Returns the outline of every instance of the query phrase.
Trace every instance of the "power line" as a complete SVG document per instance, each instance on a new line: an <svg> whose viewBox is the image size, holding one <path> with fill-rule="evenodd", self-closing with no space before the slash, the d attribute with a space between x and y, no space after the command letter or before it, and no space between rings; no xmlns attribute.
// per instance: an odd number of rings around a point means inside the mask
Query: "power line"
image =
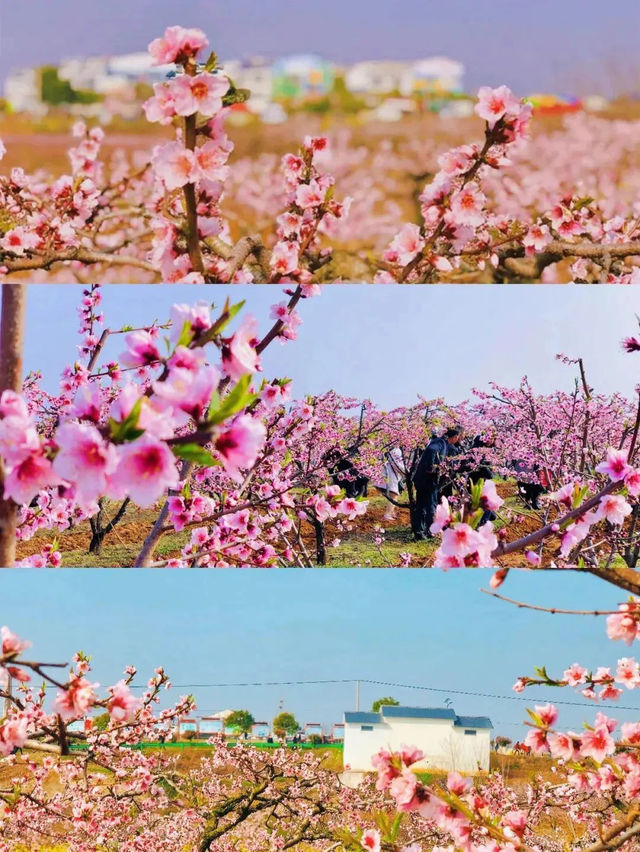
<svg viewBox="0 0 640 852"><path fill-rule="evenodd" d="M305 685L352 684L358 683L390 687L487 698L498 700L523 701L528 703L548 701L546 699L517 695L503 695L464 690L450 689L361 678L351 679L294 680L290 681L255 681L227 683L171 684L176 689L197 689L251 687ZM586 701L572 701L559 699L554 700L554 704L585 707L594 706L594 702ZM623 710L638 711L640 708L616 704L612 706L616 709ZM147 686L130 685L132 689L147 689Z"/></svg>

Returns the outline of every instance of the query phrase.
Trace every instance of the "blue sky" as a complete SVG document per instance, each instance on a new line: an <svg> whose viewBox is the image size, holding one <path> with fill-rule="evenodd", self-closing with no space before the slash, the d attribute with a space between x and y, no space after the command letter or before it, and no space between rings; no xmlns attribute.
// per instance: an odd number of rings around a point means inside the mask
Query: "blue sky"
<svg viewBox="0 0 640 852"><path fill-rule="evenodd" d="M155 570L12 571L2 573L2 622L33 643L31 658L62 662L79 649L94 655L94 679L106 685L115 681L126 664L136 663L142 685L156 665L163 664L176 685L359 678L514 697L511 687L519 675L533 674L533 665L547 664L550 672L559 672L576 660L588 666L611 665L634 650L606 640L604 618L559 616L520 610L478 592L489 581L489 571L383 570L292 570L171 571ZM201 714L246 707L258 718L273 719L280 698L302 723L316 720L328 725L341 720L343 711L355 708L355 686L331 685L194 689ZM459 714L491 716L497 733L523 737L526 732L521 723L534 698L581 701L570 691L531 689L530 703L362 684L360 709L368 709L375 698L390 694L409 706L441 706L448 696ZM588 576L515 572L504 588L508 596L547 606L571 608L615 608L626 596L620 591ZM578 707L559 705L563 724L575 730L594 717L596 706L586 703ZM610 714L622 721L637 720L640 703L636 692L626 692L619 703L637 710L618 710L608 704Z"/></svg>
<svg viewBox="0 0 640 852"><path fill-rule="evenodd" d="M637 66L635 58L640 9L636 0L616 0L615 8L598 0L541 0L533 2L458 0L347 0L329 0L301 3L297 0L190 0L115 0L88 3L84 0L30 0L27 4L5 3L0 20L0 82L10 69L58 61L67 56L132 52L144 49L150 40L172 24L201 27L208 33L214 49L223 57L259 54L271 56L293 52L318 52L339 63L368 58L416 58L426 55L447 55L462 60L468 68L467 86L510 84L518 92L594 89L612 75L622 80L624 71Z"/></svg>
<svg viewBox="0 0 640 852"><path fill-rule="evenodd" d="M265 376L293 378L293 393L299 397L332 389L346 395L373 399L382 409L414 404L419 393L428 398L443 396L452 404L467 398L473 387L486 387L489 380L515 387L525 373L539 392L572 388L574 371L554 360L558 352L585 357L590 382L598 392L619 391L631 396L638 381L638 361L621 350L621 338L637 333L636 314L640 314L640 293L637 288L558 286L382 286L352 285L324 288L320 297L301 303L302 324L298 340L283 346L276 342L264 354ZM204 298L221 306L227 294L233 301L248 300L244 311L254 313L263 332L270 326L269 307L283 298L280 288L248 286L112 285L103 287L103 305L107 325L114 328L166 320L173 302L194 302ZM47 389L56 392L62 367L76 357L78 319L76 311L82 292L76 285L32 285L29 289L25 370L42 369ZM117 357L124 349L121 335L105 351L105 358Z"/></svg>

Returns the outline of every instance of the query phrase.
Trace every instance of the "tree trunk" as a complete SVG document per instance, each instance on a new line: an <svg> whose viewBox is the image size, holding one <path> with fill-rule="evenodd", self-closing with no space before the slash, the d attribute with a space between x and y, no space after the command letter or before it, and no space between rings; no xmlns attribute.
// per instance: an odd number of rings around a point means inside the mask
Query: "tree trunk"
<svg viewBox="0 0 640 852"><path fill-rule="evenodd" d="M0 394L5 390L13 390L19 393L22 389L23 354L27 290L26 284L3 284L0 325ZM11 500L0 499L0 567L12 567L16 560L16 535L18 506ZM0 462L0 487L3 487L5 472Z"/></svg>
<svg viewBox="0 0 640 852"><path fill-rule="evenodd" d="M327 558L326 557L326 549L324 531L324 524L315 518L312 523L314 528L316 539L316 560L318 565L326 565Z"/></svg>

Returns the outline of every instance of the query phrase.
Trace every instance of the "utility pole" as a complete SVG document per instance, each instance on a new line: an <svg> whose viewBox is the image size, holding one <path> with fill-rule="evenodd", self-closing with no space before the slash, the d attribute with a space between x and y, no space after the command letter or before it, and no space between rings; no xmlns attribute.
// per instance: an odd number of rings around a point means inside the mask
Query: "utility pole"
<svg viewBox="0 0 640 852"><path fill-rule="evenodd" d="M356 682L356 711L359 711L360 707L360 682L358 679Z"/></svg>

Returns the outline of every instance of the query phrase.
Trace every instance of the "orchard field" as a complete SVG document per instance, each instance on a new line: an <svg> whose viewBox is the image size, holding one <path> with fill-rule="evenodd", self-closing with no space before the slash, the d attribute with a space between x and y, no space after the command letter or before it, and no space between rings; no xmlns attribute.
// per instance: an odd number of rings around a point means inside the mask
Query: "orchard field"
<svg viewBox="0 0 640 852"><path fill-rule="evenodd" d="M616 667L586 668L576 662L556 674L544 667L518 679L513 688L519 694L531 686L566 689L603 707L581 732L562 732L557 707L550 702L530 710L525 744L531 755L493 755L489 772L465 776L456 771L414 771L424 753L409 744L394 753L383 748L372 757L373 773L343 779L338 750L262 749L213 737L206 747L177 749L162 746L180 719L189 718L196 706L192 695L181 696L172 706L160 710L160 693L171 686L164 668L156 668L142 693L135 692L137 669L128 665L119 681L105 688L91 681L91 658L76 652L65 674L66 662L41 662L26 654L29 643L4 626L0 662L0 694L7 706L0 727L1 848L9 852L59 850L70 852L153 852L160 844L189 852L280 849L411 852L451 847L469 852L560 851L568 848L590 852L619 849L634 852L640 828L637 805L639 723L618 721L608 715L608 704L640 685L637 661L624 656ZM571 614L605 615L608 639L632 644L640 634L640 608L636 597L608 612ZM84 730L71 723L98 714L102 722ZM36 693L33 678L43 682Z"/></svg>
<svg viewBox="0 0 640 852"><path fill-rule="evenodd" d="M25 287L7 285L2 292L3 390L0 400L0 450L4 482L0 511L0 541L4 564L189 567L358 565L435 567L496 566L497 585L511 567L583 569L637 591L640 559L640 475L635 465L640 419L638 396L598 392L589 381L589 358L557 354L565 380L561 389L541 395L525 377L513 388L489 381L462 403L424 398L386 412L374 400L343 396L332 390L302 398L286 375L270 376L262 372L262 352L277 341L294 357L301 316L313 310L314 300L299 286L269 310L269 326L262 328L243 302L174 304L168 317L143 326L114 327L103 313L101 287L78 288L79 344L72 346L56 390L47 369L21 375L21 353L25 335ZM416 479L425 447L452 427L462 432L460 452L438 462L432 517L420 528L421 486ZM388 485L388 462L393 451L402 471L400 494ZM632 364L640 348L637 336L622 340L623 358Z"/></svg>
<svg viewBox="0 0 640 852"><path fill-rule="evenodd" d="M635 102L619 102L603 114L577 113L562 119L538 116L506 86L479 88L473 119L442 119L430 114L409 118L398 124L356 124L338 116L298 115L279 127L233 125L233 108L251 95L234 87L213 54L207 59L208 39L199 31L187 45L180 43L182 28L173 27L149 47L156 64L175 63L177 74L158 84L144 106L147 124L141 119L129 135L117 126L108 131L76 121L66 141L67 121L48 118L49 133L32 133L32 126L11 115L0 126L4 175L0 177L0 200L5 211L0 226L0 270L8 280L69 281L70 276L84 282L196 282L315 283L349 281L389 283L575 281L589 283L638 283L640 120Z"/></svg>
<svg viewBox="0 0 640 852"><path fill-rule="evenodd" d="M438 542L415 542L411 529L409 508L400 508L392 522L383 517L389 505L385 497L372 487L366 514L357 518L344 529L329 520L325 525L325 536L327 543L325 565L329 567L384 567L403 564L418 568L431 566ZM119 522L105 538L98 554L90 550L93 534L89 521L81 521L70 529L57 532L39 531L31 539L17 543L17 556L19 561L40 556L45 546L56 541L62 567L130 567L134 562L157 517L157 510L149 509L142 510L130 504ZM505 497L505 508L513 513L514 520L508 525L508 540L515 540L534 530L541 515L529 506L518 492L516 480L498 481L497 492ZM173 532L166 534L156 551L159 558L178 559L189 540L189 531ZM315 537L313 526L308 523L303 526L303 536L310 554L314 555ZM116 515L120 504L105 500L104 512L107 520ZM520 556L514 555L505 560L505 564L519 564Z"/></svg>

